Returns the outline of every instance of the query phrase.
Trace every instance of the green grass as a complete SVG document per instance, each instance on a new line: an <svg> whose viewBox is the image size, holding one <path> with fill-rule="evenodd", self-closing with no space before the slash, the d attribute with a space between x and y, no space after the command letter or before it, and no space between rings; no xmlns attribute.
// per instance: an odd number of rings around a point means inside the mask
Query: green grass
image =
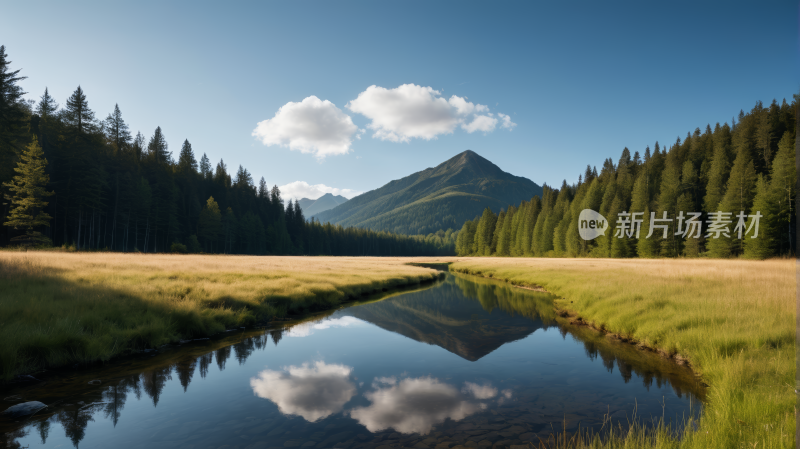
<svg viewBox="0 0 800 449"><path fill-rule="evenodd" d="M0 252L0 379L49 367L108 360L114 356L194 337L209 336L229 328L251 325L274 318L333 308L345 301L388 288L415 284L437 278L440 274L430 269L406 266L403 259L381 258L343 258L139 255L105 253L37 252Z"/></svg>
<svg viewBox="0 0 800 449"><path fill-rule="evenodd" d="M597 327L658 350L668 357L686 358L708 386L707 402L695 430L679 436L668 429L654 430L634 428L628 434L605 439L574 439L568 447L783 448L795 447L795 307L796 289L794 260L747 261L739 260L673 260L525 259L480 258L459 260L450 267L454 271L490 277L519 285L540 286L564 299L556 300L556 307L570 311Z"/></svg>

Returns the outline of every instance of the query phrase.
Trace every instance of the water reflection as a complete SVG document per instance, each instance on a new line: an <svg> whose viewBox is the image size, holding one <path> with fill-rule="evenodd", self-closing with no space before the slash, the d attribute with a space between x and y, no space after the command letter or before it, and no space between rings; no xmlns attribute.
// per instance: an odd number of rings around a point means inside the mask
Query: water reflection
<svg viewBox="0 0 800 449"><path fill-rule="evenodd" d="M255 394L259 397L270 400L276 404L281 412L287 415L298 415L310 422L314 422L338 412L356 394L356 387L349 379L353 368L339 364L327 364L321 361L316 361L311 367L307 362L301 366L289 366L283 371L264 370L260 372L258 377L251 379L250 384Z"/></svg>
<svg viewBox="0 0 800 449"><path fill-rule="evenodd" d="M347 309L344 313L374 324L382 328L425 343L439 346L467 360L477 361L503 345L526 337L538 329L545 329L554 322L548 318L542 319L537 307L539 303L548 304L552 295L532 293L490 284L480 284L449 276L447 281L436 288L373 303ZM492 313L493 309L500 309Z"/></svg>
<svg viewBox="0 0 800 449"><path fill-rule="evenodd" d="M82 440L91 439L93 423L107 421L112 429L161 426L167 434L192 416L205 415L208 421L228 424L210 427L224 439L232 427L227 396L243 389L259 406L238 395L239 408L261 410L253 415L264 418L253 438L268 437L281 447L320 434L318 443L330 446L360 436L365 447L376 445L394 431L406 436L391 444L414 446L425 434L463 443L476 434L487 441L511 441L492 419L496 412L514 431L519 444L526 441L521 435L532 435L567 417L574 423L593 424L607 411L624 418L633 408L628 399L656 387L658 398L672 390L676 398L703 398L705 393L690 371L657 356L611 340L586 328L557 325L549 295L526 291L500 283L452 275L432 288L325 313L306 321L264 331L232 332L222 339L193 343L167 351L144 354L92 370L54 375L43 384L3 387L1 409L28 400L40 400L50 407L24 422L11 422L0 417L0 445L11 447L46 445L54 437L77 447ZM512 357L502 346L543 333L550 336L545 344L569 350L577 345L580 359L563 368L532 346ZM416 360L421 352L448 355L438 347L458 356L447 362ZM387 353L398 355L375 361L375 339L381 339ZM345 333L359 330L361 337L334 351ZM203 413L189 408L175 412L176 403L201 404L208 393ZM128 441L114 443L118 446L148 445L134 433ZM600 367L604 377L584 375L592 366ZM400 334L415 341L388 339L384 336ZM303 426L287 421L287 416L302 417ZM374 355L369 358L346 355L363 351ZM335 440L328 429L345 428ZM290 358L304 347L310 354ZM174 425L160 422L167 412ZM225 395L215 395L214 390L227 389ZM258 365L245 366L255 356ZM101 386L88 383L102 378ZM359 382L356 375L373 381ZM257 407L271 406L274 412ZM417 372L403 372L413 366ZM500 352L503 358L490 359Z"/></svg>
<svg viewBox="0 0 800 449"><path fill-rule="evenodd" d="M390 428L402 433L415 433L427 435L435 424L441 423L448 419L458 421L486 407L485 404L470 400L467 396L453 386L430 377L403 379L393 386L392 377L386 386L366 393L365 397L371 402L370 406L354 408L349 415L372 432L378 432Z"/></svg>

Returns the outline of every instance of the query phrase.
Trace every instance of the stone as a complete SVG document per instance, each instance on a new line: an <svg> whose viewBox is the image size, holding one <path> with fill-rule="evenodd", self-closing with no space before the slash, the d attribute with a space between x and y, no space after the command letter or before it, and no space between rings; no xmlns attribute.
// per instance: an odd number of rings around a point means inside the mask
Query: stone
<svg viewBox="0 0 800 449"><path fill-rule="evenodd" d="M478 443L478 449L486 449L492 447L493 443L491 441L487 440L483 440L479 442Z"/></svg>
<svg viewBox="0 0 800 449"><path fill-rule="evenodd" d="M36 401L30 401L28 402L21 403L10 407L3 412L3 414L9 415L14 418L19 417L27 416L35 413L42 409L47 407L46 405L40 402Z"/></svg>
<svg viewBox="0 0 800 449"><path fill-rule="evenodd" d="M440 442L442 443L438 443L435 447L435 449L449 449L449 448L452 443L450 442Z"/></svg>
<svg viewBox="0 0 800 449"><path fill-rule="evenodd" d="M463 445L469 448L476 448L478 447L478 443L472 440L468 441Z"/></svg>

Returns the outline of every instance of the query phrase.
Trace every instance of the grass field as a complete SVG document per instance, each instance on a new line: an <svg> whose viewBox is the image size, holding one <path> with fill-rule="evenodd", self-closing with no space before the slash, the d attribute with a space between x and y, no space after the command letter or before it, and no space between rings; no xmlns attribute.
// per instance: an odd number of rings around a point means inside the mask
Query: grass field
<svg viewBox="0 0 800 449"><path fill-rule="evenodd" d="M683 356L708 385L708 401L696 430L678 439L665 431L635 432L628 438L611 440L609 447L795 448L795 353L796 285L794 260L745 261L741 260L679 259L638 260L602 259L554 259L462 258L451 266L451 270L494 278L520 285L541 287L565 299L556 301L557 308L568 310L597 327L671 354Z"/></svg>
<svg viewBox="0 0 800 449"><path fill-rule="evenodd" d="M0 374L5 378L42 367L103 360L131 351L192 337L207 335L269 318L337 307L341 302L379 289L428 281L439 275L430 269L406 265L410 262L453 262L451 270L497 279L521 286L540 286L562 298L555 305L612 334L687 360L708 386L707 402L699 422L687 427L695 430L679 437L667 429L635 429L626 436L577 444L586 447L789 448L795 443L795 260L752 261L697 259L622 260L618 259L399 258L358 258L132 255L100 253L0 252Z"/></svg>
<svg viewBox="0 0 800 449"><path fill-rule="evenodd" d="M405 265L410 259L388 258L267 257L229 256L143 255L109 253L0 252L0 379L46 367L106 360L116 355L193 337L208 336L232 327L251 325L270 318L336 307L345 300L378 290L432 280L440 274L430 269Z"/></svg>

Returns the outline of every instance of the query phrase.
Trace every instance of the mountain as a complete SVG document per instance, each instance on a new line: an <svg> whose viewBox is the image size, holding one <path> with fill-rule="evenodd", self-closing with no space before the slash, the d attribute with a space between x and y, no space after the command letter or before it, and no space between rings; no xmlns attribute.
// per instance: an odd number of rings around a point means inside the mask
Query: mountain
<svg viewBox="0 0 800 449"><path fill-rule="evenodd" d="M327 193L316 200L305 198L300 199L299 202L301 208L306 219L308 219L315 215L325 211L331 209L348 201L345 197L339 195L335 196L330 193Z"/></svg>
<svg viewBox="0 0 800 449"><path fill-rule="evenodd" d="M429 168L398 180L392 181L382 187L355 197L343 204L315 215L319 221L404 234L426 234L449 228L460 229L464 222L479 216L488 205L495 213L511 204L518 204L523 200L529 200L536 195L542 196L542 188L527 178L511 175L471 150L467 150L433 168Z"/></svg>

